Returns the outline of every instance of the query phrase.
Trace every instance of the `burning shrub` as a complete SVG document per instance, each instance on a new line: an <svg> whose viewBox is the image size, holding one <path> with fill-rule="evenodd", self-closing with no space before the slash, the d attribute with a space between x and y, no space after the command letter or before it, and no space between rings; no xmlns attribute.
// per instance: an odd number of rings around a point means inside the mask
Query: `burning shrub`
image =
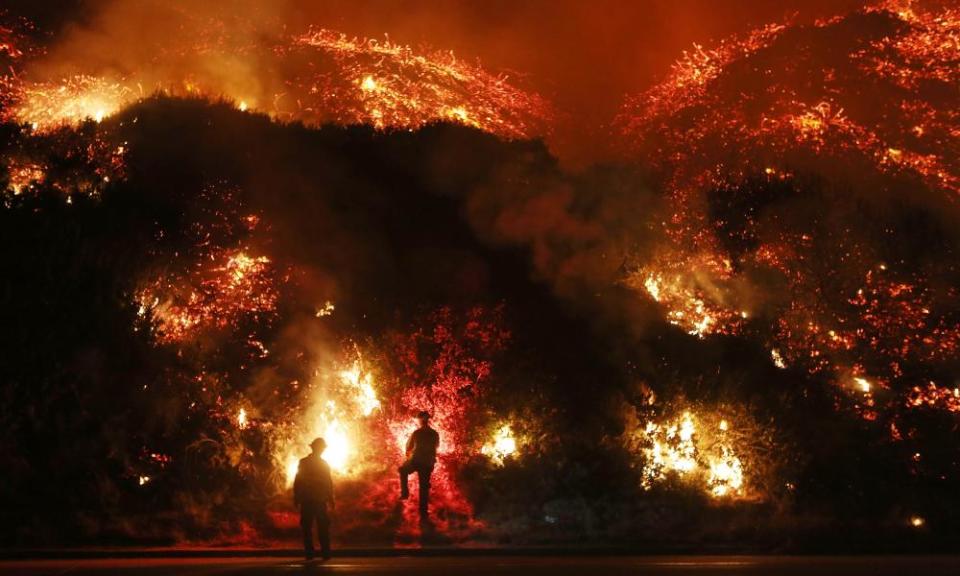
<svg viewBox="0 0 960 576"><path fill-rule="evenodd" d="M775 454L779 448L774 441L776 431L763 428L747 410L726 405L711 407L677 400L661 410L650 407L628 414L626 442L628 449L640 458L640 483L645 491L659 486L677 483L694 486L717 501L755 500L762 501L772 497L771 488L784 485L788 480L776 476L784 472L777 469L783 459Z"/></svg>

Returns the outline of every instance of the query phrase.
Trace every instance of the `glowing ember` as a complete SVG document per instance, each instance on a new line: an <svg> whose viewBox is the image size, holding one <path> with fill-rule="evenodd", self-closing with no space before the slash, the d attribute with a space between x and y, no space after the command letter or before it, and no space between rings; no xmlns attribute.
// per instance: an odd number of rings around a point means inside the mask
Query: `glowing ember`
<svg viewBox="0 0 960 576"><path fill-rule="evenodd" d="M214 265L208 268L199 267L187 278L173 277L156 280L138 295L139 314L145 318L148 314L156 323L157 340L163 343L177 343L196 336L199 331L211 328L224 328L244 316L269 315L275 310L277 296L270 259L265 256L252 256L243 250L224 252L212 258Z"/></svg>
<svg viewBox="0 0 960 576"><path fill-rule="evenodd" d="M939 386L934 382L930 382L925 386L914 386L908 394L906 405L910 408L918 408L923 407L940 409L952 412L960 412L960 388L955 387L951 388L943 386Z"/></svg>
<svg viewBox="0 0 960 576"><path fill-rule="evenodd" d="M44 167L39 164L31 162L19 162L11 158L8 162L8 177L9 179L8 188L14 195L18 195L32 188L36 184L42 182L45 178L46 173Z"/></svg>

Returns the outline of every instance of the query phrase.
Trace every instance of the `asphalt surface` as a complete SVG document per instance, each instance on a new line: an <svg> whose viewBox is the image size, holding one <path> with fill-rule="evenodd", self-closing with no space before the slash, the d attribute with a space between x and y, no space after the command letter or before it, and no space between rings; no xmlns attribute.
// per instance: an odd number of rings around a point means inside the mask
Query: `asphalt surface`
<svg viewBox="0 0 960 576"><path fill-rule="evenodd" d="M607 557L512 557L508 556L456 557L400 557L336 558L326 562L306 562L289 559L267 558L158 558L23 560L0 562L0 574L12 576L38 576L149 575L232 576L298 574L327 574L416 576L505 575L595 576L618 575L740 575L787 576L792 575L835 576L915 576L960 575L960 557L884 557L880 556L836 557L725 556L719 557L687 556Z"/></svg>

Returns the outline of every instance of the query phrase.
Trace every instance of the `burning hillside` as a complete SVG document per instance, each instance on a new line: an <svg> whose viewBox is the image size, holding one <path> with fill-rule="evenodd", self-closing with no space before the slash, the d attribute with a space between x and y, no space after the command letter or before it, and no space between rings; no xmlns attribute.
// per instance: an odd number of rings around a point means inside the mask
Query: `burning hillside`
<svg viewBox="0 0 960 576"><path fill-rule="evenodd" d="M0 456L9 464L3 494L40 493L33 502L4 500L12 518L2 540L19 543L265 543L293 537L297 522L290 491L298 462L315 436L324 436L337 494L337 543L384 546L676 542L812 547L844 538L852 545L917 545L919 534L954 539L958 451L950 440L960 406L957 384L960 118L955 109L960 66L958 11L891 4L808 23L775 24L685 55L662 83L628 101L616 119L621 160L571 173L538 138L576 116L559 114L520 81L448 52L346 35L316 25L287 28L244 15L194 13L174 3L168 42L127 53L113 49L116 37L90 26L57 43L18 20L0 27L0 185L1 305L7 330L1 344ZM419 411L428 411L440 438L429 516L420 520L415 502L399 500L397 470ZM123 22L141 13L120 2L113 16Z"/></svg>
<svg viewBox="0 0 960 576"><path fill-rule="evenodd" d="M0 31L0 48L18 64L3 81L6 119L44 131L89 120L98 122L153 94L226 100L242 111L264 113L276 119L318 125L327 123L369 124L382 129L413 129L432 122L445 121L471 126L509 138L527 138L545 134L549 127L550 107L542 98L513 85L507 76L489 73L478 65L459 59L452 53L426 48L420 51L385 40L353 38L328 29L312 29L302 34L248 42L241 33L189 40L184 46L169 47L138 64L139 69L123 74L101 74L76 62L54 79L41 49L26 55L17 46L16 28L5 28ZM221 62L229 58L240 60L231 69L212 71L195 65L196 60Z"/></svg>
<svg viewBox="0 0 960 576"><path fill-rule="evenodd" d="M664 83L627 104L619 121L634 153L655 159L669 195L669 219L662 224L666 241L652 253L638 256L626 284L661 303L669 321L696 335L747 333L765 338L773 364L829 374L865 419L881 418L896 430L896 415L930 389L936 397L955 388L953 373L960 333L956 320L956 203L960 180L960 122L955 107L960 58L960 14L953 9L926 11L889 5L802 26L774 25L711 49L699 47L684 57Z"/></svg>

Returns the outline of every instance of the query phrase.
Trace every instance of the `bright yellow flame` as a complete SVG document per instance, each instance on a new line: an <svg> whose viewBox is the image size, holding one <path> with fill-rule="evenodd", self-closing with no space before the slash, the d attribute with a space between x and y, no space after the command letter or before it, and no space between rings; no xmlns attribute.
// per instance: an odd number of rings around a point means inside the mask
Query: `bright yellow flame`
<svg viewBox="0 0 960 576"><path fill-rule="evenodd" d="M853 379L855 383L860 390L865 393L869 393L871 390L871 383L864 378L860 377L854 377Z"/></svg>
<svg viewBox="0 0 960 576"><path fill-rule="evenodd" d="M321 417L303 438L307 439L302 444L307 444L315 438L321 437L326 441L327 446L322 456L334 472L341 474L347 473L354 453L354 448L345 425L336 417L326 420ZM296 451L290 451L285 459L286 465L285 469L287 486L292 485L295 479L299 463L299 458ZM331 406L331 411L335 411L335 406Z"/></svg>
<svg viewBox="0 0 960 576"><path fill-rule="evenodd" d="M684 413L679 421L665 426L648 421L645 432L652 445L645 451L648 462L645 472L643 482L645 488L651 488L653 480L663 476L667 472L675 472L682 475L692 471L698 466L695 457L696 449L692 440L695 429L692 415L688 412Z"/></svg>
<svg viewBox="0 0 960 576"><path fill-rule="evenodd" d="M488 457L497 465L503 465L506 458L516 453L517 449L517 443L509 424L503 424L497 431L489 442L483 445L481 449L481 453Z"/></svg>
<svg viewBox="0 0 960 576"><path fill-rule="evenodd" d="M646 289L650 295L655 301L659 302L661 298L660 293L660 284L659 279L652 275L648 275L644 281L644 285Z"/></svg>
<svg viewBox="0 0 960 576"><path fill-rule="evenodd" d="M476 122L471 117L467 109L463 106L457 106L447 110L446 116L452 120L469 125L478 126Z"/></svg>
<svg viewBox="0 0 960 576"><path fill-rule="evenodd" d="M774 348L775 349L771 349L771 357L774 364L777 368L784 369L787 367L784 359L781 353L778 349Z"/></svg>
<svg viewBox="0 0 960 576"><path fill-rule="evenodd" d="M357 444L357 439L362 437L361 432L364 419L381 407L374 385L372 373L364 370L359 354L357 359L347 368L331 373L333 382L324 382L323 393L315 397L304 417L305 426L292 428L289 443L278 455L278 461L286 464L286 477L288 485L292 483L296 474L298 454L302 455L303 448L315 438L323 437L327 445L323 457L334 472L340 474L350 474L355 473L362 446Z"/></svg>
<svg viewBox="0 0 960 576"><path fill-rule="evenodd" d="M377 90L378 86L376 80L370 75L366 75L363 79L361 83L361 89L366 92L373 92Z"/></svg>
<svg viewBox="0 0 960 576"><path fill-rule="evenodd" d="M645 447L643 451L645 459L641 481L642 488L651 489L654 483L663 480L670 474L675 474L687 481L697 483L709 494L718 498L740 494L744 485L744 465L732 446L726 433L733 427L727 419L720 419L716 426L717 433L712 433L707 428L704 436L697 433L697 421L691 411L686 411L677 419L663 423L648 422L643 432Z"/></svg>
<svg viewBox="0 0 960 576"><path fill-rule="evenodd" d="M247 415L245 408L240 408L236 418L237 426L241 429L246 429L249 423Z"/></svg>
<svg viewBox="0 0 960 576"><path fill-rule="evenodd" d="M324 304L322 307L317 308L314 316L318 318L332 315L335 309L334 303L328 300Z"/></svg>
<svg viewBox="0 0 960 576"><path fill-rule="evenodd" d="M925 519L919 516L914 515L910 519L910 525L916 528L922 527L925 523Z"/></svg>
<svg viewBox="0 0 960 576"><path fill-rule="evenodd" d="M229 273L232 280L231 287L235 287L241 284L247 275L259 271L265 265L271 262L267 256L252 257L241 251L229 257L227 263L223 269Z"/></svg>
<svg viewBox="0 0 960 576"><path fill-rule="evenodd" d="M240 101L238 105L238 109L242 112L246 112L248 109L248 103L245 101Z"/></svg>
<svg viewBox="0 0 960 576"><path fill-rule="evenodd" d="M299 458L295 455L290 455L287 459L285 468L286 476L286 482L288 486L292 486L298 471L299 463Z"/></svg>
<svg viewBox="0 0 960 576"><path fill-rule="evenodd" d="M115 113L122 107L136 101L136 93L126 86L105 79L86 76L76 76L64 80L61 84L43 83L34 83L24 86L22 100L15 106L14 115L18 121L31 124L36 129L43 130L65 124L75 124L87 119L92 119L99 123L106 117Z"/></svg>
<svg viewBox="0 0 960 576"><path fill-rule="evenodd" d="M141 487L151 481L151 477L150 477L146 475L140 475L138 479L138 482Z"/></svg>
<svg viewBox="0 0 960 576"><path fill-rule="evenodd" d="M708 482L711 494L715 497L720 497L739 492L743 485L743 470L741 461L732 451L724 447L721 451L720 457L711 461L710 466Z"/></svg>
<svg viewBox="0 0 960 576"><path fill-rule="evenodd" d="M326 460L333 470L341 473L346 471L349 460L352 454L352 446L346 431L339 420L335 419L325 426L323 436L327 443L327 447L322 457Z"/></svg>
<svg viewBox="0 0 960 576"><path fill-rule="evenodd" d="M372 378L369 372L363 372L360 365L359 360L353 364L351 368L340 372L339 376L344 384L353 389L354 393L353 399L358 405L363 416L368 416L376 409L380 408L381 404L372 383Z"/></svg>
<svg viewBox="0 0 960 576"><path fill-rule="evenodd" d="M645 290L652 299L664 307L667 321L682 328L690 334L702 338L714 333L735 333L744 320L750 317L750 312L742 308L738 310L731 309L725 302L726 298L723 279L730 277L733 269L732 262L727 259L719 259L710 254L702 253L693 258L677 254L661 254L654 262L631 274L627 281L632 288Z"/></svg>

